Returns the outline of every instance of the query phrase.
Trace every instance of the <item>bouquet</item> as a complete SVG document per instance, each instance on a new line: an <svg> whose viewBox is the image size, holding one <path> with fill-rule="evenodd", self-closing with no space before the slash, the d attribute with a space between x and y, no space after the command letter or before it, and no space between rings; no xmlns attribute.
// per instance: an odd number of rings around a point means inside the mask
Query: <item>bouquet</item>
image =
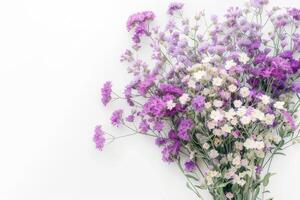
<svg viewBox="0 0 300 200"><path fill-rule="evenodd" d="M268 0L251 0L244 8L232 7L228 9L224 18L220 19L214 15L208 19L204 11L200 11L192 20L184 17L182 3L171 3L167 11L169 20L165 27L154 25L155 14L149 10L131 15L127 22L127 30L133 34L132 45L121 57L121 61L128 66L128 73L132 74L132 79L125 88L122 96L112 91L112 82L106 82L101 90L102 102L105 106L118 100L125 100L128 104L128 110L118 109L112 113L111 124L116 127L127 127L133 134L117 136L106 133L100 125L95 128L94 141L98 150L102 150L105 144L119 138L140 134L155 138L155 144L161 148L162 160L168 163L176 163L186 177L188 187L202 200L201 190L208 190L214 200L248 200L265 199L266 188L273 173L270 168L274 156L283 155L283 150L300 141L296 113L300 105L300 85L297 81L300 74L300 35L299 31L300 19L300 10L296 8L267 8ZM150 58L140 58L139 53L148 47L152 50Z"/></svg>

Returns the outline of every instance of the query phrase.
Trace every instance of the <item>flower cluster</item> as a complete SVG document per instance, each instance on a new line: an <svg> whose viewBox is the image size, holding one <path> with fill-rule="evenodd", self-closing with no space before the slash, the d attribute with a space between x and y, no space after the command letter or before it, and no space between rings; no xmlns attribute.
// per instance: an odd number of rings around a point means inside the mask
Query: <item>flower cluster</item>
<svg viewBox="0 0 300 200"><path fill-rule="evenodd" d="M125 88L123 97L112 93L110 82L105 83L102 89L102 101L104 105L117 100L126 100L131 110L127 113L120 108L111 115L111 125L118 127L123 126L137 134L155 137L155 143L161 148L163 160L169 163L176 162L187 178L189 187L201 200L200 189L207 189L215 200L243 200L263 198L269 179L272 175L269 171L271 162L274 156L299 140L299 134L295 114L300 104L299 97L296 93L300 92L300 83L296 81L300 75L300 36L299 32L300 20L300 9L294 8L265 10L268 0L251 0L247 7L242 9L235 7L229 8L222 22L214 15L209 22L202 10L192 21L182 16L183 3L171 3L167 12L170 18L166 27L152 27L150 22L154 20L154 13L148 11L135 14L128 18L127 30L134 30L133 46L122 55L121 61L128 65L128 72L133 75L133 79ZM141 40L149 40L152 51L151 59L153 63L148 64L134 55L141 51ZM105 140L101 126L97 126L94 139L97 148L102 150ZM123 136L106 135L115 139Z"/></svg>

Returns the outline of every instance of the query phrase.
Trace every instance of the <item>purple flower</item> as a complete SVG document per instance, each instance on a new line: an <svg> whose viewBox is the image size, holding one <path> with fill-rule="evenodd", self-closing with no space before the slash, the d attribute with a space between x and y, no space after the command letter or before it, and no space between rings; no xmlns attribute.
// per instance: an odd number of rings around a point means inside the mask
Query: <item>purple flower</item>
<svg viewBox="0 0 300 200"><path fill-rule="evenodd" d="M138 86L138 90L141 95L146 95L146 92L147 94L149 88L155 83L156 77L152 75L147 75L144 80L140 82Z"/></svg>
<svg viewBox="0 0 300 200"><path fill-rule="evenodd" d="M292 87L292 91L297 92L295 93L300 93L300 82L297 82L293 83Z"/></svg>
<svg viewBox="0 0 300 200"><path fill-rule="evenodd" d="M133 122L135 118L136 117L132 114L133 115L129 115L126 117L126 121L129 122Z"/></svg>
<svg viewBox="0 0 300 200"><path fill-rule="evenodd" d="M180 96L185 92L180 88L170 84L160 84L159 88L163 94L172 94Z"/></svg>
<svg viewBox="0 0 300 200"><path fill-rule="evenodd" d="M165 144L166 144L167 140L164 138L156 138L155 143L157 146L161 146Z"/></svg>
<svg viewBox="0 0 300 200"><path fill-rule="evenodd" d="M121 109L114 111L111 117L111 121L112 125L117 127L121 124L122 120L123 110Z"/></svg>
<svg viewBox="0 0 300 200"><path fill-rule="evenodd" d="M263 6L268 4L269 2L269 0L252 0L250 1L252 6L258 8L262 8Z"/></svg>
<svg viewBox="0 0 300 200"><path fill-rule="evenodd" d="M111 100L112 86L111 82L107 81L109 82L106 82L103 86L101 90L101 93L102 99L101 99L104 106L106 106L109 102Z"/></svg>
<svg viewBox="0 0 300 200"><path fill-rule="evenodd" d="M147 103L144 104L143 109L143 113L147 114L151 116L155 116L160 117L164 116L166 108L166 104L161 98L157 96L153 96L153 97L149 99Z"/></svg>
<svg viewBox="0 0 300 200"><path fill-rule="evenodd" d="M283 116L284 118L291 127L291 128L295 130L297 127L295 122L292 116L289 112L285 111L282 111Z"/></svg>
<svg viewBox="0 0 300 200"><path fill-rule="evenodd" d="M181 146L179 141L177 140L172 141L169 145L168 143L163 149L162 152L163 157L163 161L168 162L173 162L174 160L178 155L180 149L180 145Z"/></svg>
<svg viewBox="0 0 300 200"><path fill-rule="evenodd" d="M100 125L95 127L93 140L95 144L97 149L102 150L104 146L106 140L104 136L104 131L103 131L101 126Z"/></svg>
<svg viewBox="0 0 300 200"><path fill-rule="evenodd" d="M148 122L146 120L142 120L139 126L139 129L141 133L147 133L150 128Z"/></svg>
<svg viewBox="0 0 300 200"><path fill-rule="evenodd" d="M161 121L156 121L155 120L153 129L159 132L161 132L164 127L164 123Z"/></svg>
<svg viewBox="0 0 300 200"><path fill-rule="evenodd" d="M184 165L185 167L185 171L190 172L194 171L196 168L196 163L194 161L190 160L188 161L186 161Z"/></svg>
<svg viewBox="0 0 300 200"><path fill-rule="evenodd" d="M183 3L173 2L174 3L170 3L168 9L167 13L170 15L173 15L175 11L181 10L183 8L184 4Z"/></svg>
<svg viewBox="0 0 300 200"><path fill-rule="evenodd" d="M193 126L193 121L190 119L182 119L180 122L178 129L178 134L179 138L180 138L186 141L190 141L190 137L188 133L188 131L192 130Z"/></svg>
<svg viewBox="0 0 300 200"><path fill-rule="evenodd" d="M290 8L288 12L293 18L294 19L298 21L300 20L300 10L295 8L292 8L291 10Z"/></svg>
<svg viewBox="0 0 300 200"><path fill-rule="evenodd" d="M155 17L154 13L151 11L146 11L142 12L136 13L130 16L127 21L127 30L129 31L133 29L134 29L135 34L134 32L133 40L135 43L139 43L140 41L140 37L144 35L149 35L148 26L147 26L149 22L153 21Z"/></svg>
<svg viewBox="0 0 300 200"><path fill-rule="evenodd" d="M192 107L198 112L201 112L203 110L205 103L205 97L201 96L197 96L193 99L192 103Z"/></svg>
<svg viewBox="0 0 300 200"><path fill-rule="evenodd" d="M262 167L258 165L258 167L257 165L255 169L257 174L260 174L262 172L263 168Z"/></svg>

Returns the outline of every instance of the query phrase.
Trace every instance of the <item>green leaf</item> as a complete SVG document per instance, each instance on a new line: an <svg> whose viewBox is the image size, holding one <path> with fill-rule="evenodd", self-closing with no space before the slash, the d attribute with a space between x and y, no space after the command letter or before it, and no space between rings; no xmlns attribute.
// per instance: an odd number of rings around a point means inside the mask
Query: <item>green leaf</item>
<svg viewBox="0 0 300 200"><path fill-rule="evenodd" d="M201 184L203 185L196 185L194 186L200 189L204 190L208 189L208 186L205 184Z"/></svg>
<svg viewBox="0 0 300 200"><path fill-rule="evenodd" d="M271 176L275 175L275 173L270 173L266 174L262 182L263 182L263 186L265 186L265 187L269 184L269 180Z"/></svg>

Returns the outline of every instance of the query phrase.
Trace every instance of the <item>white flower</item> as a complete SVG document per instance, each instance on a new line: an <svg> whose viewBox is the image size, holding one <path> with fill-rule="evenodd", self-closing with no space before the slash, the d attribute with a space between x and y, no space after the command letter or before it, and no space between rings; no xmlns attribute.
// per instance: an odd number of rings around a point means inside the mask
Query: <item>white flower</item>
<svg viewBox="0 0 300 200"><path fill-rule="evenodd" d="M210 90L208 88L204 88L202 92L203 96L204 94L205 96L210 94Z"/></svg>
<svg viewBox="0 0 300 200"><path fill-rule="evenodd" d="M243 107L239 107L237 111L236 110L236 114L240 117L243 117L247 112L247 110L245 106L241 106Z"/></svg>
<svg viewBox="0 0 300 200"><path fill-rule="evenodd" d="M241 53L239 56L239 61L243 63L244 64L246 64L250 59L246 53Z"/></svg>
<svg viewBox="0 0 300 200"><path fill-rule="evenodd" d="M232 103L234 103L235 108L238 108L242 106L242 102L240 100L236 100Z"/></svg>
<svg viewBox="0 0 300 200"><path fill-rule="evenodd" d="M244 143L245 148L248 149L253 149L262 150L265 146L264 142L262 141L256 141L251 138L248 138Z"/></svg>
<svg viewBox="0 0 300 200"><path fill-rule="evenodd" d="M255 141L251 138L248 138L244 143L244 147L247 149L254 149L256 144L255 145Z"/></svg>
<svg viewBox="0 0 300 200"><path fill-rule="evenodd" d="M221 121L223 118L224 117L222 113L218 110L213 110L210 115L210 118L214 120L215 121Z"/></svg>
<svg viewBox="0 0 300 200"><path fill-rule="evenodd" d="M235 117L229 122L234 126L236 126L238 123L238 121L236 117Z"/></svg>
<svg viewBox="0 0 300 200"><path fill-rule="evenodd" d="M214 106L218 108L222 107L223 105L223 101L219 100L214 100L213 103Z"/></svg>
<svg viewBox="0 0 300 200"><path fill-rule="evenodd" d="M225 113L225 118L230 121L230 120L234 119L233 118L236 114L233 108L232 108Z"/></svg>
<svg viewBox="0 0 300 200"><path fill-rule="evenodd" d="M265 145L263 141L257 141L255 145L256 149L261 150L265 147Z"/></svg>
<svg viewBox="0 0 300 200"><path fill-rule="evenodd" d="M193 78L194 76L195 80L200 81L202 78L203 80L203 77L207 76L207 73L204 71L201 70L193 74Z"/></svg>
<svg viewBox="0 0 300 200"><path fill-rule="evenodd" d="M232 84L228 86L229 91L233 93L237 91L237 86L233 84Z"/></svg>
<svg viewBox="0 0 300 200"><path fill-rule="evenodd" d="M261 121L265 120L265 114L259 110L258 109L254 109L252 113L252 117Z"/></svg>
<svg viewBox="0 0 300 200"><path fill-rule="evenodd" d="M207 143L205 143L202 145L203 149L208 150L210 147L211 146Z"/></svg>
<svg viewBox="0 0 300 200"><path fill-rule="evenodd" d="M193 80L189 80L188 83L188 87L194 89L196 88L196 82Z"/></svg>
<svg viewBox="0 0 300 200"><path fill-rule="evenodd" d="M232 161L232 164L236 166L239 166L241 163L241 157L240 156L236 156Z"/></svg>
<svg viewBox="0 0 300 200"><path fill-rule="evenodd" d="M218 77L214 78L213 79L213 85L216 86L221 86L223 82L223 79L222 79Z"/></svg>
<svg viewBox="0 0 300 200"><path fill-rule="evenodd" d="M211 121L207 122L207 127L211 130L215 128L216 126L216 125L215 121Z"/></svg>
<svg viewBox="0 0 300 200"><path fill-rule="evenodd" d="M233 60L230 60L226 61L225 65L225 69L228 70L233 67L237 65Z"/></svg>
<svg viewBox="0 0 300 200"><path fill-rule="evenodd" d="M280 110L284 110L284 105L285 103L281 101L277 101L274 105L275 108Z"/></svg>
<svg viewBox="0 0 300 200"><path fill-rule="evenodd" d="M179 99L179 102L183 105L185 105L190 99L189 95L185 93L183 94L182 95Z"/></svg>
<svg viewBox="0 0 300 200"><path fill-rule="evenodd" d="M244 87L240 89L240 95L245 98L246 96L247 98L250 94L250 92L249 88L245 87Z"/></svg>
<svg viewBox="0 0 300 200"><path fill-rule="evenodd" d="M262 103L266 105L270 103L270 99L271 100L269 96L265 95L261 95L263 96L259 97L262 101Z"/></svg>
<svg viewBox="0 0 300 200"><path fill-rule="evenodd" d="M176 105L173 101L174 100L169 100L167 103L167 108L168 110L172 110Z"/></svg>
<svg viewBox="0 0 300 200"><path fill-rule="evenodd" d="M231 132L233 128L234 127L227 125L229 124L226 124L221 128L223 132L227 133L231 133Z"/></svg>
<svg viewBox="0 0 300 200"><path fill-rule="evenodd" d="M215 150L214 149L209 152L209 157L213 159L217 158L219 155L219 153Z"/></svg>
<svg viewBox="0 0 300 200"><path fill-rule="evenodd" d="M267 125L273 125L275 119L275 115L271 114L267 113L269 114L266 114L265 121Z"/></svg>
<svg viewBox="0 0 300 200"><path fill-rule="evenodd" d="M207 102L206 101L205 106L206 109L210 109L212 105L211 102Z"/></svg>
<svg viewBox="0 0 300 200"><path fill-rule="evenodd" d="M251 117L247 116L242 116L240 120L240 121L243 125L247 125L250 124L251 120Z"/></svg>
<svg viewBox="0 0 300 200"><path fill-rule="evenodd" d="M204 63L208 63L211 62L212 58L211 56L206 56L208 57L203 57L205 58L201 61Z"/></svg>
<svg viewBox="0 0 300 200"><path fill-rule="evenodd" d="M213 134L220 137L221 135L222 137L222 130L220 129L214 129L213 132Z"/></svg>

